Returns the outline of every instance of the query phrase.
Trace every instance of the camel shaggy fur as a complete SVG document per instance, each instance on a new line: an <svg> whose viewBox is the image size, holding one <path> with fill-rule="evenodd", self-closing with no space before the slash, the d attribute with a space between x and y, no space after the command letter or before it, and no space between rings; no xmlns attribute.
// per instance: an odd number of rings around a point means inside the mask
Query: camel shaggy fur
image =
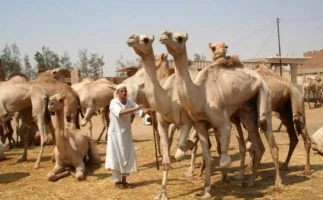
<svg viewBox="0 0 323 200"><path fill-rule="evenodd" d="M54 149L55 165L53 170L47 174L48 181L55 181L59 179L69 175L71 173L75 176L77 180L84 180L85 176L85 165L84 161L87 154L89 156L90 160L93 164L100 164L100 158L97 150L94 144L89 136L85 133L80 130L76 129L74 124L68 122L65 127L65 119L64 106L66 101L65 94L55 94L49 98L49 102L48 107L49 111L55 112L56 118L56 127L55 131L56 141L56 145ZM65 169L64 168L71 167L75 168L75 173Z"/></svg>

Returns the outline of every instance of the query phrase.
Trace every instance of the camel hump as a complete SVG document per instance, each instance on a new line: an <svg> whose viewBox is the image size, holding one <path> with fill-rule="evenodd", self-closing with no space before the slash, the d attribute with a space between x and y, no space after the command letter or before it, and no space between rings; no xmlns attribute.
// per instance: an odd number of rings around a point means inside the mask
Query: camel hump
<svg viewBox="0 0 323 200"><path fill-rule="evenodd" d="M239 67L243 66L243 65L238 56L237 55L234 55L230 56L222 57L216 60L212 65L214 66L218 66L228 68L235 67Z"/></svg>
<svg viewBox="0 0 323 200"><path fill-rule="evenodd" d="M96 165L101 163L100 156L97 149L95 145L91 139L87 140L89 141L89 148L88 155L90 159L90 161L91 163Z"/></svg>

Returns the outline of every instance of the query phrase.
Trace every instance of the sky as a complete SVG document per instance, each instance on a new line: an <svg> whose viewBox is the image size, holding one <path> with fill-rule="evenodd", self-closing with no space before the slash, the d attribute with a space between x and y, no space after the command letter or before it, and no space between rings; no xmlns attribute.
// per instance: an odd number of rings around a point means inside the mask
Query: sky
<svg viewBox="0 0 323 200"><path fill-rule="evenodd" d="M193 59L194 53L204 54L208 60L212 60L208 46L208 42L222 41L228 44L228 54L237 54L242 59L249 59L259 57L275 56L278 52L278 44L276 18L281 18L280 29L282 55L297 56L302 56L305 51L323 49L323 0L317 0L226 0L164 0L160 1L142 0L18 0L0 0L1 9L0 50L4 48L5 44L17 44L22 55L28 54L34 66L35 64L33 57L36 51L40 51L43 45L48 46L53 51L61 55L65 50L69 53L73 63L78 61L78 50L86 48L91 52L103 55L105 64L104 68L104 76L115 76L116 62L122 55L127 60L135 60L137 56L132 48L128 47L126 43L128 37L132 34L146 34L156 36L153 44L155 55L166 52L165 46L161 45L158 39L164 29L174 32L188 33L187 49L189 58Z"/></svg>

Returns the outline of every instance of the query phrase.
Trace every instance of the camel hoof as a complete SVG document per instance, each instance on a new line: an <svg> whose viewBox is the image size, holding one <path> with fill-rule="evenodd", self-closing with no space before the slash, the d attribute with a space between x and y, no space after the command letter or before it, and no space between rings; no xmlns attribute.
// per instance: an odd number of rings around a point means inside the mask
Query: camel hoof
<svg viewBox="0 0 323 200"><path fill-rule="evenodd" d="M242 186L247 187L253 187L254 186L254 182L252 181L248 181L246 182L242 182Z"/></svg>
<svg viewBox="0 0 323 200"><path fill-rule="evenodd" d="M27 158L23 157L19 159L18 158L18 162L26 162L27 160Z"/></svg>
<svg viewBox="0 0 323 200"><path fill-rule="evenodd" d="M280 183L275 183L275 189L278 193L279 192L283 191L284 188L280 180Z"/></svg>
<svg viewBox="0 0 323 200"><path fill-rule="evenodd" d="M38 169L40 166L37 162L34 166L34 169Z"/></svg>
<svg viewBox="0 0 323 200"><path fill-rule="evenodd" d="M280 168L281 171L287 171L288 170L288 166L286 165L282 165Z"/></svg>
<svg viewBox="0 0 323 200"><path fill-rule="evenodd" d="M203 191L200 192L195 195L195 198L200 199L210 199L211 198L211 194L207 192Z"/></svg>
<svg viewBox="0 0 323 200"><path fill-rule="evenodd" d="M80 124L83 128L87 123L87 121L83 120L82 120Z"/></svg>
<svg viewBox="0 0 323 200"><path fill-rule="evenodd" d="M188 170L188 171L184 173L184 177L190 178L194 177L194 173L190 170Z"/></svg>
<svg viewBox="0 0 323 200"><path fill-rule="evenodd" d="M168 199L165 194L160 194L153 199L155 200L168 200Z"/></svg>
<svg viewBox="0 0 323 200"><path fill-rule="evenodd" d="M231 159L229 155L227 154L222 154L220 159L220 163L219 167L222 168L226 168L230 167L231 163Z"/></svg>
<svg viewBox="0 0 323 200"><path fill-rule="evenodd" d="M244 180L244 174L240 174L240 173L234 176L235 181L236 180Z"/></svg>
<svg viewBox="0 0 323 200"><path fill-rule="evenodd" d="M308 169L306 169L303 171L303 175L310 175L311 171Z"/></svg>

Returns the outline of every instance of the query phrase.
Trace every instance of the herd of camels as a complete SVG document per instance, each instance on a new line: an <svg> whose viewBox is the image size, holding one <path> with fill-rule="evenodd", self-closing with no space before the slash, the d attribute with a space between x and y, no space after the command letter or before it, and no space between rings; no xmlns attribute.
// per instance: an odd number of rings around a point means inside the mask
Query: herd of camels
<svg viewBox="0 0 323 200"><path fill-rule="evenodd" d="M258 168L265 150L260 134L264 133L275 165L275 187L282 188L282 180L280 176L280 170L287 170L293 152L298 142L299 134L303 138L306 158L303 174L310 174L310 149L312 145L312 138L307 132L305 115L304 98L301 92L288 80L280 76L261 63L253 70L244 66L237 56L228 56L226 43L221 42L209 43L209 48L214 62L199 72L188 58L186 47L188 39L188 34L176 33L164 30L161 35L159 40L166 48L168 53L155 55L153 49L154 36L142 35L131 35L126 42L142 60L142 66L135 75L125 80L128 92L128 98L155 111L156 117L152 118L156 120L155 126L159 133L157 149L162 158L163 174L162 186L155 199L167 199L167 178L170 167L170 149L175 131L179 129L179 137L175 157L177 161L182 161L187 150L192 150L191 159L191 165L186 175L193 176L198 140L202 146L203 162L200 175L205 171L205 181L203 190L196 194L197 198L205 199L211 197L211 162L209 129L213 129L220 158L219 167L222 173L222 180L227 182L227 174L226 169L231 165L231 159L228 152L230 146L232 123L237 127L237 136L241 157L239 173L234 178L243 181L246 167L245 161L246 153L250 153L249 167L252 173L248 181L243 183L247 187L254 186ZM99 140L109 124L108 112L109 104L115 93L116 85L103 78L96 80L87 78L71 86L65 83L62 74L64 70L57 68L39 74L36 80L29 80L24 74L13 74L5 81L0 83L0 117L2 142L9 138L9 145L14 140L12 136L13 129L10 123L12 118L21 122L18 134L24 143L24 152L19 161L27 161L27 149L37 130L40 138L40 151L34 168L39 168L45 145L51 135L51 142L55 145L52 160L55 164L54 169L47 174L48 181L54 181L72 174L78 181L85 179L85 164L89 162L93 164L100 164L100 157L92 138L91 117L97 113L101 116L102 125ZM272 111L277 112L281 121L287 128L287 132L290 139L288 155L283 165L279 166L279 154L272 129ZM303 87L306 92L312 91L317 95L322 88L320 76L315 79L307 81ZM174 58L175 69L170 68L167 59L169 54ZM90 122L89 134L80 130L80 126L84 126ZM247 139L243 134L243 128L247 130ZM2 151L0 156L4 156Z"/></svg>

